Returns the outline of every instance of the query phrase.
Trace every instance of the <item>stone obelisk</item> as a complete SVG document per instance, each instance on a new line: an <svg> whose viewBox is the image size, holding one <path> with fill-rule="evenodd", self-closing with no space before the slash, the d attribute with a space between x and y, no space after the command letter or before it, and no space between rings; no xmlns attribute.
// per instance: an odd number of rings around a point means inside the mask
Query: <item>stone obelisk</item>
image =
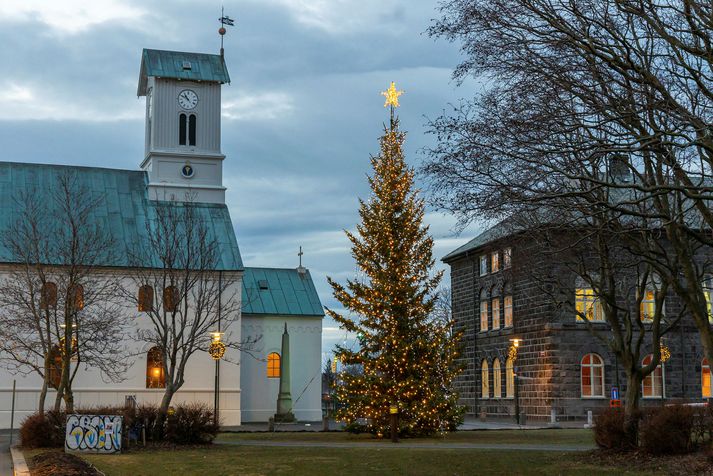
<svg viewBox="0 0 713 476"><path fill-rule="evenodd" d="M290 386L290 361L289 336L286 322L282 336L280 367L280 385L277 403L277 412L274 418L275 422L294 422L295 418L292 412L292 402Z"/></svg>

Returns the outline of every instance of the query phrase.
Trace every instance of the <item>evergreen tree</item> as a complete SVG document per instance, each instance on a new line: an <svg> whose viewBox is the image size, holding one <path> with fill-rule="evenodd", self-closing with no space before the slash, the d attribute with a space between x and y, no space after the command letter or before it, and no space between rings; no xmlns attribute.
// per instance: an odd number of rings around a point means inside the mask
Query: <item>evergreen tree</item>
<svg viewBox="0 0 713 476"><path fill-rule="evenodd" d="M460 370L456 365L460 335L452 333L452 323L432 318L436 297L436 290L443 272L433 274L433 241L423 223L425 206L414 187L414 171L405 164L402 148L405 136L400 130L393 110L398 104L398 93L392 83L390 89L384 94L391 109L390 123L380 141L381 153L371 159L374 174L368 178L372 194L368 202L360 201L360 222L355 233L346 232L352 244L352 254L365 278L348 280L345 287L328 278L336 300L359 317L351 318L328 309L327 313L345 329L358 335L360 344L357 351L338 346L338 352L345 367L357 365L363 370L358 373L341 372L338 379L337 396L342 405L336 418L355 428L360 417L366 419L366 430L381 437L389 431L390 405L399 405L401 435L425 435L454 429L461 420L463 411L457 404L457 395L450 390L452 381Z"/></svg>

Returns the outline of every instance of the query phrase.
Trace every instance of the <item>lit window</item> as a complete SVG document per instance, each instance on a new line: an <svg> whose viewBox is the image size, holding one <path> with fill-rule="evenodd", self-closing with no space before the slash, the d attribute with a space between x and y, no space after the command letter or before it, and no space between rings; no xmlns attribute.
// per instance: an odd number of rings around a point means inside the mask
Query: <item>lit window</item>
<svg viewBox="0 0 713 476"><path fill-rule="evenodd" d="M69 302L72 303L74 310L78 311L84 309L84 299L83 286L79 284L75 284L70 286L68 290L68 294Z"/></svg>
<svg viewBox="0 0 713 476"><path fill-rule="evenodd" d="M159 347L155 346L150 349L147 353L146 384L146 388L166 388L166 377L165 373L163 353Z"/></svg>
<svg viewBox="0 0 713 476"><path fill-rule="evenodd" d="M487 270L487 257L488 256L484 255L480 257L480 276L486 275L488 271Z"/></svg>
<svg viewBox="0 0 713 476"><path fill-rule="evenodd" d="M702 395L703 398L711 398L711 372L708 360L704 358L702 362L701 371Z"/></svg>
<svg viewBox="0 0 713 476"><path fill-rule="evenodd" d="M501 368L499 359L495 358L493 365L493 398L502 398L501 379Z"/></svg>
<svg viewBox="0 0 713 476"><path fill-rule="evenodd" d="M503 250L503 269L507 269L511 267L512 256L512 252L511 248L507 248Z"/></svg>
<svg viewBox="0 0 713 476"><path fill-rule="evenodd" d="M481 395L484 400L490 397L489 384L489 367L486 359L483 359L481 366Z"/></svg>
<svg viewBox="0 0 713 476"><path fill-rule="evenodd" d="M663 367L660 363L654 371L643 379L642 386L642 394L644 398L663 398L665 393L664 388L664 371ZM643 360L641 365L646 366L651 363L653 358L651 354L649 354Z"/></svg>
<svg viewBox="0 0 713 476"><path fill-rule="evenodd" d="M180 294L178 290L175 286L169 286L164 288L163 295L163 299L164 307L166 312L174 312L177 310L178 304L180 300Z"/></svg>
<svg viewBox="0 0 713 476"><path fill-rule="evenodd" d="M582 316L586 316L586 320L592 322L600 322L604 320L601 304L598 298L595 294L593 288L578 288L575 292L577 317L576 317L577 321L586 321Z"/></svg>
<svg viewBox="0 0 713 476"><path fill-rule="evenodd" d="M186 145L187 133L187 115L183 113L179 115L179 145Z"/></svg>
<svg viewBox="0 0 713 476"><path fill-rule="evenodd" d="M499 266L499 253L496 251L491 254L491 272L495 272L499 271L500 267Z"/></svg>
<svg viewBox="0 0 713 476"><path fill-rule="evenodd" d="M488 330L488 302L486 298L486 292L482 290L480 300L480 332L484 332Z"/></svg>
<svg viewBox="0 0 713 476"><path fill-rule="evenodd" d="M640 305L640 319L644 321L652 321L655 315L656 307L655 297L655 293L653 289L646 289Z"/></svg>
<svg viewBox="0 0 713 476"><path fill-rule="evenodd" d="M713 283L713 277L708 275L704 281L703 288L704 295L706 302L708 317L709 322L713 324L713 311L712 307Z"/></svg>
<svg viewBox="0 0 713 476"><path fill-rule="evenodd" d="M506 361L506 398L514 398L514 374L513 361L510 357Z"/></svg>
<svg viewBox="0 0 713 476"><path fill-rule="evenodd" d="M495 297L497 298L492 299L491 303L492 309L492 329L500 329L500 297Z"/></svg>
<svg viewBox="0 0 713 476"><path fill-rule="evenodd" d="M197 120L196 115L192 114L189 117L189 130L188 139L189 145L194 146L196 145L196 124Z"/></svg>
<svg viewBox="0 0 713 476"><path fill-rule="evenodd" d="M267 362L267 378L280 378L280 354L273 352L268 355Z"/></svg>
<svg viewBox="0 0 713 476"><path fill-rule="evenodd" d="M604 365L600 356L596 354L591 353L584 356L581 362L581 395L583 398L588 397L604 397Z"/></svg>
<svg viewBox="0 0 713 476"><path fill-rule="evenodd" d="M139 288L138 301L138 312L148 312L153 310L153 288L149 285L144 285Z"/></svg>
<svg viewBox="0 0 713 476"><path fill-rule="evenodd" d="M504 327L513 327L513 309L512 296L508 295L504 297Z"/></svg>
<svg viewBox="0 0 713 476"><path fill-rule="evenodd" d="M57 302L57 287L55 283L51 282L44 282L41 288L40 297L40 309L52 309L56 308Z"/></svg>

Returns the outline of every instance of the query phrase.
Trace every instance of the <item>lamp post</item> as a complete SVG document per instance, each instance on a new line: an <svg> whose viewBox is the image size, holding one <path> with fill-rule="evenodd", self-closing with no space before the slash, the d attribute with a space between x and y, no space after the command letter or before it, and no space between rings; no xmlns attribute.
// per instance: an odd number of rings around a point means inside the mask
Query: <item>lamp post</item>
<svg viewBox="0 0 713 476"><path fill-rule="evenodd" d="M517 368L515 364L517 360L519 347L523 339L517 338L512 338L508 340L512 343L509 349L508 355L511 360L513 367L514 392L515 404L515 416L517 424L520 425L520 413L519 396L518 373Z"/></svg>
<svg viewBox="0 0 713 476"><path fill-rule="evenodd" d="M226 346L221 340L224 333L219 331L210 332L211 342L208 351L211 357L215 362L214 394L214 424L218 426L219 401L220 369L220 361L225 354Z"/></svg>

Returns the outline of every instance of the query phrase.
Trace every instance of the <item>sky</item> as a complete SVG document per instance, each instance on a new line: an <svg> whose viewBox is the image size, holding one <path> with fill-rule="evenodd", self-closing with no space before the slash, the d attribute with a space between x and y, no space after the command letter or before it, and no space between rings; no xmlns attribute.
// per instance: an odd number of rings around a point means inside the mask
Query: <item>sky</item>
<svg viewBox="0 0 713 476"><path fill-rule="evenodd" d="M229 209L246 266L297 267L299 245L304 250L303 264L309 268L323 304L339 312L343 311L331 293L325 277L343 282L358 272L343 230L353 230L358 221L358 199L370 195L365 175L370 172L369 155L378 153L378 139L389 116L380 93L393 81L406 93L400 97L401 128L408 132L405 150L408 164L418 168L435 137L426 133L426 123L463 98L473 97L476 87L469 81L458 87L450 75L461 58L457 45L428 37L426 30L437 13L437 0L242 0L224 2L225 12L236 21L225 37L225 56L232 82L223 87L222 151L226 156L223 173ZM144 98L135 97L142 48L219 53L220 40L217 33L221 2L199 0L0 0L0 59L3 73L0 77L0 160L11 161L137 169L144 156ZM434 238L437 268L446 269L439 259L477 234L477 224L455 235L455 218L429 208L425 219ZM326 317L323 326L323 356L326 360L335 344L353 339Z"/></svg>

